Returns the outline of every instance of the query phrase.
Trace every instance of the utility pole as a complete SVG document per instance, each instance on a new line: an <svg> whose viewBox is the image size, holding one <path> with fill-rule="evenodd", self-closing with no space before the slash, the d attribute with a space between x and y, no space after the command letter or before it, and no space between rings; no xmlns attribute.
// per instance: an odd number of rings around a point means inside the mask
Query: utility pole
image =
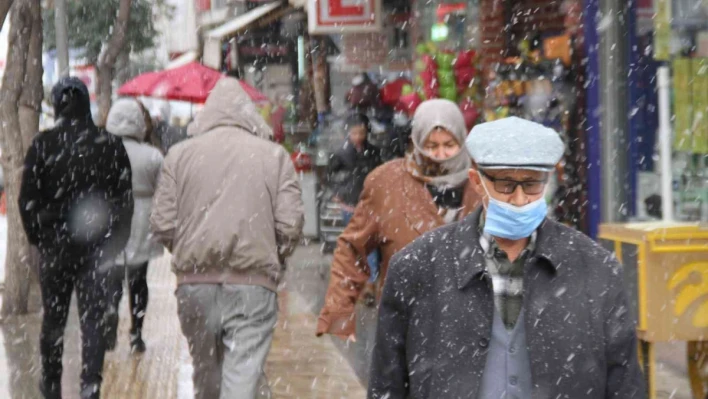
<svg viewBox="0 0 708 399"><path fill-rule="evenodd" d="M66 0L54 0L55 10L55 22L56 42L56 46L58 65L58 71L59 77L69 76L69 58L68 45Z"/></svg>
<svg viewBox="0 0 708 399"><path fill-rule="evenodd" d="M621 222L627 220L628 185L630 169L629 162L627 80L627 31L625 2L618 2L614 0L598 0L603 22L602 27L598 29L600 37L599 57L600 61L600 75L602 110L602 165L602 205L601 210L603 222Z"/></svg>

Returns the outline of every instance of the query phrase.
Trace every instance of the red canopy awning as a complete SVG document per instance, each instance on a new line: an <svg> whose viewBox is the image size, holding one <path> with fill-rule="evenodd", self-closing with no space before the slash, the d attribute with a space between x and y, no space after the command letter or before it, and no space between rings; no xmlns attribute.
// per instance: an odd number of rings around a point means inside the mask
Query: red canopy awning
<svg viewBox="0 0 708 399"><path fill-rule="evenodd" d="M192 62L181 67L164 71L144 73L136 77L119 88L118 95L136 97L140 96L160 98L168 100L198 103L204 103L217 82L224 76L220 72L204 66L196 62ZM244 82L240 81L243 88L254 102L267 102L268 98L258 90Z"/></svg>

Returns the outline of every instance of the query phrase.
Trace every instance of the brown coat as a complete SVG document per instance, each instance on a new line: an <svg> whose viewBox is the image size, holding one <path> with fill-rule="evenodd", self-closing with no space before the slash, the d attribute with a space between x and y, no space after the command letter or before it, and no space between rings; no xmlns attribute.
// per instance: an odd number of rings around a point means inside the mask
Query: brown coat
<svg viewBox="0 0 708 399"><path fill-rule="evenodd" d="M413 178L405 168L405 160L399 159L388 162L375 170L366 179L360 201L349 224L339 238L331 269L331 275L324 306L318 319L317 335L327 333L346 337L355 332L354 312L355 303L371 274L365 256L378 247L382 256L377 289L381 291L391 257L425 232L443 226L444 222L438 214L438 209L429 192L421 182ZM464 208L459 218L466 216L475 210L479 203L479 197L468 183L463 200Z"/></svg>

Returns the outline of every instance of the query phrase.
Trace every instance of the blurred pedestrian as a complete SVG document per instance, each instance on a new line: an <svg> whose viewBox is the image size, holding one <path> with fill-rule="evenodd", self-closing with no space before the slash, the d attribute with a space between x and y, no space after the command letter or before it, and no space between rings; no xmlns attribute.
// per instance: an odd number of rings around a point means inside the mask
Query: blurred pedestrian
<svg viewBox="0 0 708 399"><path fill-rule="evenodd" d="M108 115L106 127L109 133L121 137L131 163L132 175L132 186L135 204L131 227L131 233L126 247L116 259L114 286L110 293L111 303L108 330L108 348L113 349L116 343L118 324L118 310L123 291L123 282L127 279L131 317L130 340L131 351L140 353L145 351L145 344L142 338L142 328L148 301L148 289L147 278L148 264L150 260L161 255L163 251L162 246L152 239L149 229L149 219L152 205L152 201L163 160L162 154L146 141L151 133L150 115L138 101L133 99L119 99L113 105Z"/></svg>
<svg viewBox="0 0 708 399"><path fill-rule="evenodd" d="M186 138L186 137L182 130L177 127L170 124L171 109L168 102L164 102L152 108L150 114L152 117L152 122L153 126L152 133L150 140L145 142L150 143L158 148L163 154L167 154L170 148Z"/></svg>
<svg viewBox="0 0 708 399"><path fill-rule="evenodd" d="M456 104L447 100L437 99L424 102L417 110L412 121L412 139L415 150L405 158L391 161L374 170L366 179L360 201L356 207L353 218L338 240L331 269L331 276L324 307L320 314L317 329L318 336L326 333L345 338L354 338L356 322L354 316L355 302L372 273L365 256L378 247L382 254L378 290L383 286L391 257L423 233L460 219L474 210L478 206L479 196L468 182L467 173L470 166L470 159L467 150L463 147L466 131L463 115Z"/></svg>
<svg viewBox="0 0 708 399"><path fill-rule="evenodd" d="M628 301L621 266L611 254L582 233L548 219L544 194L549 176L564 152L564 145L556 132L539 124L514 117L476 125L465 142L475 163L469 173L470 184L483 198L483 207L463 220L424 235L395 256L391 263L380 307L369 389L369 399L466 397L487 399L498 398L646 398L645 381L638 363L635 317Z"/></svg>
<svg viewBox="0 0 708 399"><path fill-rule="evenodd" d="M129 237L133 204L130 161L123 145L118 139L95 126L92 120L88 90L80 80L75 78L63 78L52 88L52 101L55 109L56 123L53 128L42 132L34 139L26 155L19 202L20 213L29 242L38 247L41 257L39 278L42 296L43 314L40 347L42 366L41 391L45 398L61 398L63 338L72 292L76 289L80 318L82 344L81 398L99 398L105 349L104 321L109 269L118 253L123 250Z"/></svg>
<svg viewBox="0 0 708 399"><path fill-rule="evenodd" d="M254 398L258 392L268 393L263 367L270 346L277 317L277 288L284 274L284 263L299 241L304 220L300 186L293 164L284 148L272 142L272 132L236 79L226 77L220 80L211 93L204 108L189 127L190 139L172 148L165 160L153 204L151 227L154 234L173 254L172 262L177 281L178 312L182 330L188 341L194 369L193 379L196 399L231 398Z"/></svg>
<svg viewBox="0 0 708 399"><path fill-rule="evenodd" d="M345 124L347 132L347 137L341 149L334 153L328 166L328 177L334 191L334 199L340 208L344 224L346 225L350 222L364 186L364 182L369 173L381 164L380 150L371 144L368 139L371 127L367 116L360 113L354 113L347 117ZM368 264L371 271L369 281L366 285L362 296L368 305L373 305L375 298L375 291L374 284L378 274L380 254L377 247L368 256Z"/></svg>

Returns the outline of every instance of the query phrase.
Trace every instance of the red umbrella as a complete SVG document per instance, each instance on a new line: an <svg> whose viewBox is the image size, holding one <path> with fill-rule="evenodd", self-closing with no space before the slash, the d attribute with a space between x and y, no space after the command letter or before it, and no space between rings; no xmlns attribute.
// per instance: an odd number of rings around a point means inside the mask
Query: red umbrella
<svg viewBox="0 0 708 399"><path fill-rule="evenodd" d="M119 88L118 94L124 96L140 96L153 97L177 101L185 101L195 103L204 103L217 81L223 77L221 73L195 62L192 62L181 67L159 72L149 72L136 77ZM269 101L265 95L241 80L241 85L254 102Z"/></svg>

